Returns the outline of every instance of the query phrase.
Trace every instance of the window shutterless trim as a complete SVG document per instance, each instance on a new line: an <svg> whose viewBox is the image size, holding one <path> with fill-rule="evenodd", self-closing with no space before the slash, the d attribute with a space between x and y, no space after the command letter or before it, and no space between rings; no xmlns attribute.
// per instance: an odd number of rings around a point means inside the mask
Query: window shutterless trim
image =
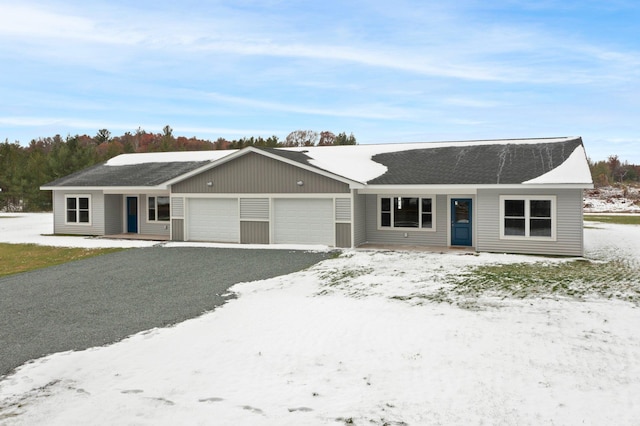
<svg viewBox="0 0 640 426"><path fill-rule="evenodd" d="M553 195L546 196L544 195L500 195L499 200L500 240L544 241L556 241L557 237L557 196ZM541 220L551 220L551 236L531 236L531 221L536 219ZM531 217L531 202L536 200L550 201L550 217ZM525 227L525 235L505 235L505 219L515 219L513 220L523 219ZM505 216L505 200L513 200L524 201L524 216Z"/></svg>
<svg viewBox="0 0 640 426"><path fill-rule="evenodd" d="M405 231L436 232L436 195L404 195L378 194L377 199L377 207L376 211L377 219L377 229L384 231ZM394 199L398 198L418 198L418 227L398 227L394 226ZM422 199L431 199L431 212L422 212ZM431 214L431 227L422 227L423 214ZM383 212L389 214L390 222L390 226L383 226L381 217ZM382 199L390 199L390 203L389 210L382 211Z"/></svg>
<svg viewBox="0 0 640 426"><path fill-rule="evenodd" d="M170 195L147 195L147 208L146 223L165 223L170 221L171 216L171 199ZM168 213L167 218L163 220L158 218L159 209L158 208L158 198L168 198ZM150 217L153 210L153 218ZM153 199L153 204L152 206L151 199Z"/></svg>
<svg viewBox="0 0 640 426"><path fill-rule="evenodd" d="M64 205L64 219L66 225L83 226L91 226L92 222L92 201L91 194L65 194ZM76 221L69 221L68 218L70 209L68 207L68 199L75 199L76 205L75 209ZM80 215L81 211L87 211L88 221L86 222L80 222ZM87 209L81 209L79 200L85 198L88 200L88 204Z"/></svg>

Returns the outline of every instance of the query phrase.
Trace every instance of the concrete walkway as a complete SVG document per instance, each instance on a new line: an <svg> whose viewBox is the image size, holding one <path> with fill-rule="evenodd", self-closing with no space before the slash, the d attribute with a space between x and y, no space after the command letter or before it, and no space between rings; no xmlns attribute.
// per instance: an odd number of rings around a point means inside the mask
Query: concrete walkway
<svg viewBox="0 0 640 426"><path fill-rule="evenodd" d="M170 325L195 317L224 303L228 298L227 289L235 283L259 280L298 271L327 258L330 254L299 251L202 248L174 248L154 247L127 250L7 277L0 278L0 377L29 360L52 353L71 350L79 350L111 343L143 330Z"/></svg>

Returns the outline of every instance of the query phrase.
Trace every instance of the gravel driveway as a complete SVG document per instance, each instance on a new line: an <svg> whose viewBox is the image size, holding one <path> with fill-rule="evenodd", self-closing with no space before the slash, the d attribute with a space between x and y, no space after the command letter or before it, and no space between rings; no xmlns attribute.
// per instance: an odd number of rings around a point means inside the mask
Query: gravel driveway
<svg viewBox="0 0 640 426"><path fill-rule="evenodd" d="M195 317L224 303L229 296L223 296L228 288L236 283L263 279L298 271L327 258L330 254L303 251L200 248L171 248L157 247L127 250L7 277L0 279L0 377L29 360L51 353L72 350L79 350L111 343L137 332L176 323Z"/></svg>

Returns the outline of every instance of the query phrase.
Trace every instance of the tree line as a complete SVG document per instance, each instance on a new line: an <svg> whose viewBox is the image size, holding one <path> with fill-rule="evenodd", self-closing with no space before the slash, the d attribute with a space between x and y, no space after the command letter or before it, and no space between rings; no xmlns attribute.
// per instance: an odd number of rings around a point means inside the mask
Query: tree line
<svg viewBox="0 0 640 426"><path fill-rule="evenodd" d="M589 160L589 164L592 178L595 186L597 187L621 184L631 184L640 182L640 165L631 164L626 161L622 162L617 155L610 155L608 159L595 162Z"/></svg>
<svg viewBox="0 0 640 426"><path fill-rule="evenodd" d="M59 135L35 139L24 147L18 141L11 143L7 140L0 144L0 211L50 211L52 207L51 192L39 190L42 185L124 153L215 150L238 149L249 146L266 147L322 146L333 145L356 145L355 135L342 132L337 134L329 131L296 130L292 132L282 141L276 136L267 137L247 137L231 140L219 138L214 141L192 137L174 136L171 126L165 126L161 133L149 133L140 128L133 132L128 132L120 136L113 136L108 129L100 129L95 136L82 135L68 136L64 138Z"/></svg>
<svg viewBox="0 0 640 426"><path fill-rule="evenodd" d="M247 137L231 140L220 138L213 141L192 137L174 136L171 126L165 126L161 133L149 133L139 128L134 133L128 132L120 136L114 136L106 129L100 129L95 136L82 135L68 136L64 139L59 135L32 140L27 147L17 142L11 143L7 140L0 144L0 211L48 211L52 209L51 192L41 191L39 187L54 180L124 153L240 149L248 146L267 147L321 146L334 145L354 145L358 142L353 134L348 135L344 132L336 134L329 131L296 130L292 132L282 141L276 136L267 137ZM611 155L607 160L595 162L588 160L595 187L601 186L640 183L640 166L621 161L617 155Z"/></svg>

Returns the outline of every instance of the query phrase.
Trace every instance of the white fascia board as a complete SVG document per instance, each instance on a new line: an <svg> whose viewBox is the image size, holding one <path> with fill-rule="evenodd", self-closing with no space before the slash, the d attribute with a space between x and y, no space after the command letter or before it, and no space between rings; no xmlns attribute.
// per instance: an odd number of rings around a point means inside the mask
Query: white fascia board
<svg viewBox="0 0 640 426"><path fill-rule="evenodd" d="M414 193L418 192L448 194L474 194L480 189L588 189L593 187L593 184L582 184L488 184L466 185L368 185L357 191L361 194L383 194L406 193Z"/></svg>
<svg viewBox="0 0 640 426"><path fill-rule="evenodd" d="M138 194L167 193L169 192L168 186L159 185L157 186L144 186L136 187L132 186L122 187L84 186L43 186L39 188L42 190L62 191L69 192L73 191L77 192L96 191L101 191L105 194Z"/></svg>

